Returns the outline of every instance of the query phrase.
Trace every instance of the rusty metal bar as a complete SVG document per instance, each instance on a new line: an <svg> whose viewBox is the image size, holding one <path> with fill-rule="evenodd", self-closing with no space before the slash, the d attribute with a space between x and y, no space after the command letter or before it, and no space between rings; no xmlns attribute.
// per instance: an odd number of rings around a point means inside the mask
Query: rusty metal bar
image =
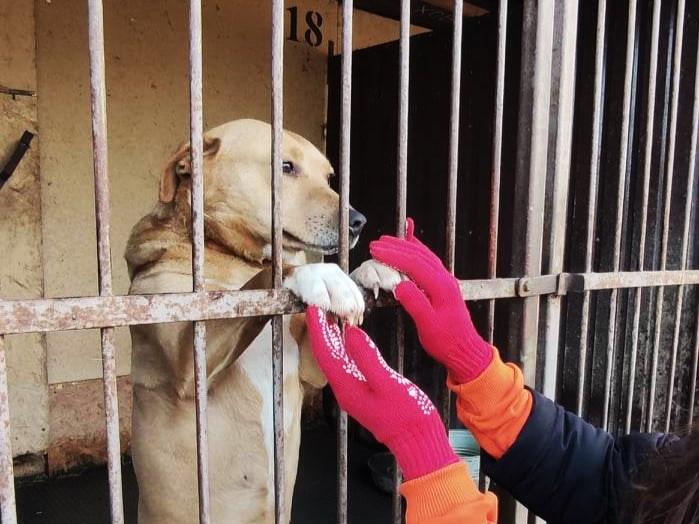
<svg viewBox="0 0 699 524"><path fill-rule="evenodd" d="M693 116L691 146L689 168L689 173L694 181L696 175L697 143L699 139L699 45L698 43L697 56L698 56L695 75L694 112ZM697 313L695 321L695 332L694 336L695 344L693 355L691 371L690 391L690 395L687 419L687 426L690 426L694 420L694 414L697 383L697 376L699 364L699 308L697 308Z"/></svg>
<svg viewBox="0 0 699 524"><path fill-rule="evenodd" d="M528 276L537 276L541 274L541 262L543 242L545 189L548 154L551 69L554 17L554 3L550 1L542 1L528 9L535 9L536 29L534 66L533 75L522 80L531 83L531 114L525 117L530 120L531 133L527 138L529 151L527 200L524 245L523 275ZM536 382L536 370L539 322L539 296L524 298L520 336L520 359L526 383L533 386ZM525 4L525 10L532 1L528 0Z"/></svg>
<svg viewBox="0 0 699 524"><path fill-rule="evenodd" d="M212 291L200 294L190 293L173 293L167 294L0 301L0 334L10 334L61 331L173 322L290 314L303 312L305 306L287 289L270 290ZM464 300L474 301L575 292L585 292L615 288L654 287L683 284L688 285L699 284L699 270L663 271L547 275L530 278L506 278L459 281ZM389 297L382 297L376 304L368 293L364 298L372 305L381 307L395 304Z"/></svg>
<svg viewBox="0 0 699 524"><path fill-rule="evenodd" d="M676 136L678 129L678 101L679 94L685 14L685 0L678 0L677 7L676 28L673 55L673 69L670 117L670 126L666 172L666 180L664 200L663 228L662 233L660 270L664 271L667 266L667 251L668 247L672 189L673 185ZM651 363L651 381L649 390L646 428L648 432L652 431L657 381L658 352L660 343L664 295L664 288L660 287L656 295L655 312L655 321L654 342Z"/></svg>
<svg viewBox="0 0 699 524"><path fill-rule="evenodd" d="M646 118L646 137L641 204L641 217L638 267L639 271L643 271L645 266L645 257L650 179L651 172L655 114L658 57L661 4L661 0L655 0L653 7L651 34L650 65L648 93L648 104ZM627 392L626 407L624 427L626 433L630 432L631 428L639 336L640 319L642 307L642 289L637 289L634 299L634 314L632 327L630 360L629 367L629 380Z"/></svg>
<svg viewBox="0 0 699 524"><path fill-rule="evenodd" d="M283 252L282 239L282 219L281 192L283 133L283 55L284 33L284 0L272 0L272 124L271 149L272 175L271 190L272 232L272 263L274 288L279 289L282 285L282 256ZM272 354L273 400L274 456L274 503L275 523L284 524L290 519L290 515L285 515L287 506L286 497L292 495L285 493L284 462L284 418L283 395L283 316L275 316L272 320Z"/></svg>
<svg viewBox="0 0 699 524"><path fill-rule="evenodd" d="M110 200L108 174L108 160L106 110L106 92L104 46L103 9L102 0L88 0L88 22L92 135L93 165L97 238L98 279L100 297L110 297L112 293L111 253L110 244ZM101 344L106 425L109 493L110 497L110 517L112 524L120 524L124 522L122 493L122 485L116 367L113 328L106 326L101 329Z"/></svg>
<svg viewBox="0 0 699 524"><path fill-rule="evenodd" d="M506 56L508 0L500 0L498 11L498 41L495 106L494 113L494 130L492 158L491 194L490 202L488 266L488 278L495 279L497 272L497 258L499 223L500 193L502 146L503 136L504 98ZM488 305L487 328L487 337L490 343L493 344L495 321L495 301L491 300Z"/></svg>
<svg viewBox="0 0 699 524"><path fill-rule="evenodd" d="M460 102L461 90L461 81L463 10L463 1L455 0L453 15L452 55L452 74L450 120L450 132L448 174L448 194L447 201L445 265L454 274L455 261L457 198L459 153ZM439 373L440 378L444 378L441 388L441 404L440 409L443 422L448 429L450 425L451 401L451 394L446 384L446 370L442 369Z"/></svg>
<svg viewBox="0 0 699 524"><path fill-rule="evenodd" d="M621 241L623 221L627 170L630 159L629 152L630 146L631 104L634 68L634 55L636 34L637 0L630 0L628 14L623 98L619 161L617 200L612 267L612 271L616 272L620 271L621 251ZM616 318L618 306L618 289L612 289L610 300L607 339L607 358L606 362L603 406L602 427L607 429L609 424L609 416L611 393L611 387L616 341Z"/></svg>
<svg viewBox="0 0 699 524"><path fill-rule="evenodd" d="M694 189L696 178L696 155L699 121L699 44L697 50L697 60L695 72L695 87L693 103L692 133L691 138L690 155L688 169L688 181L686 191L684 214L684 221L681 248L680 270L686 269L688 260L689 239L693 205ZM684 295L684 283L679 284L675 313L675 321L672 347L670 372L667 395L665 433L670 431L674 386L676 374L677 357L679 346L681 319Z"/></svg>
<svg viewBox="0 0 699 524"><path fill-rule="evenodd" d="M590 178L588 195L587 230L585 248L585 272L590 273L593 268L593 254L595 242L595 235L600 166L604 111L605 74L606 52L606 0L599 0L598 5L596 35L593 107L592 142L590 164ZM590 314L590 293L585 291L583 297L581 317L577 402L576 411L578 415L582 416L585 395L586 379L586 368Z"/></svg>
<svg viewBox="0 0 699 524"><path fill-rule="evenodd" d="M0 335L0 521L7 524L17 524L13 463L13 457L11 443L11 435L8 384L5 342L4 337Z"/></svg>
<svg viewBox="0 0 699 524"><path fill-rule="evenodd" d="M201 0L190 0L189 5L190 122L190 152L192 175L191 205L192 209L192 258L193 292L202 294L205 290L204 261L204 214L203 137L203 87L202 56L202 25ZM194 364L197 455L197 470L200 524L207 524L210 520L210 490L209 486L207 397L208 389L206 355L206 325L202 322L194 322L193 352Z"/></svg>
<svg viewBox="0 0 699 524"><path fill-rule="evenodd" d="M551 229L549 243L549 273L556 274L561 273L563 269L567 215L567 204L570 175L575 92L576 52L578 21L578 0L570 0L561 4L563 20L557 24L556 37L560 50L557 54L557 63L554 69L558 75L558 92L555 152L554 157L554 181L551 214ZM560 335L561 307L561 295L553 294L546 297L545 340L545 354L543 380L543 393L551 399L555 399Z"/></svg>
<svg viewBox="0 0 699 524"><path fill-rule="evenodd" d="M447 268L453 273L455 260L456 228L457 200L458 169L459 163L459 136L460 114L461 76L462 50L463 4L462 0L454 0L453 21L451 105L450 110L450 131L448 177L448 199L446 225L446 253L445 260Z"/></svg>
<svg viewBox="0 0 699 524"><path fill-rule="evenodd" d="M410 30L410 0L401 0L400 13L399 72L399 105L397 173L396 212L396 233L398 237L405 237L407 195L408 143L409 74ZM396 370L402 374L404 370L404 322L400 309L396 309ZM402 474L397 463L394 474L393 509L393 523L398 524L402 522L402 500L399 489L402 478Z"/></svg>
<svg viewBox="0 0 699 524"><path fill-rule="evenodd" d="M690 426L694 421L694 416L697 385L697 377L699 370L699 309L698 307L695 322L695 332L694 336L695 344L693 355L691 372L690 391L689 409L688 410L687 425Z"/></svg>
<svg viewBox="0 0 699 524"><path fill-rule="evenodd" d="M342 4L342 52L341 75L341 98L340 176L339 243L339 262L342 269L347 272L349 268L349 201L351 165L350 165L352 82L353 26L353 0L344 0ZM340 410L337 431L337 455L338 459L337 468L337 524L346 524L348 520L348 421L346 412Z"/></svg>

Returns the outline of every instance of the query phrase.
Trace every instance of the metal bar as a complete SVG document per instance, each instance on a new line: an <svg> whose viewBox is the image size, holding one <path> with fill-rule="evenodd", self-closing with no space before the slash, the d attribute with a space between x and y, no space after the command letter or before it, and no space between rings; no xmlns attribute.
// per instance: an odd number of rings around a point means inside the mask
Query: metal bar
<svg viewBox="0 0 699 524"><path fill-rule="evenodd" d="M271 149L272 175L271 193L272 227L272 262L274 287L278 289L282 284L282 220L281 193L283 130L283 55L284 33L284 0L272 0L272 145ZM275 316L272 320L272 353L273 399L274 455L274 501L275 523L280 524L288 522L290 515L285 515L287 503L285 490L284 465L284 445L283 370L283 317Z"/></svg>
<svg viewBox="0 0 699 524"><path fill-rule="evenodd" d="M452 47L452 74L450 120L450 131L448 177L448 197L446 223L446 239L445 260L446 266L453 275L455 263L457 199L459 154L460 104L461 88L462 39L463 17L463 2L459 0L454 0ZM451 403L451 394L446 384L446 370L442 368L438 374L443 383L441 387L441 404L440 409L443 422L448 429L450 425Z"/></svg>
<svg viewBox="0 0 699 524"><path fill-rule="evenodd" d="M452 74L450 120L450 131L448 177L448 199L446 225L446 253L445 260L447 268L453 273L455 260L456 226L459 153L460 100L461 88L462 40L463 16L463 1L455 0L453 17L452 60Z"/></svg>
<svg viewBox="0 0 699 524"><path fill-rule="evenodd" d="M699 364L699 308L697 308L697 313L695 321L695 333L694 337L695 343L693 354L691 372L689 405L687 419L687 427L691 426L694 421L694 416L697 382L697 376ZM693 116L691 146L689 168L689 173L694 181L696 173L697 142L699 139L699 58L697 58L697 68L695 74L694 112ZM699 57L699 44L698 46L697 53Z"/></svg>
<svg viewBox="0 0 699 524"><path fill-rule="evenodd" d="M104 46L103 9L102 0L88 0L88 24L92 134L93 166L97 239L98 281L100 297L110 297L112 292L111 252L110 245L110 201L108 175L108 160L106 110L106 92ZM101 345L106 424L109 493L110 497L110 517L113 524L124 523L123 506L119 426L114 335L112 327L103 327L101 331Z"/></svg>
<svg viewBox="0 0 699 524"><path fill-rule="evenodd" d="M342 52L341 75L341 98L340 176L339 243L339 262L341 267L346 273L349 269L349 200L351 167L350 163L352 88L353 25L353 0L344 0L342 4ZM339 524L346 524L348 520L348 421L346 412L340 410L337 431L337 490L338 494L337 505L337 520Z"/></svg>
<svg viewBox="0 0 699 524"><path fill-rule="evenodd" d="M491 194L489 223L488 278L495 279L497 272L497 258L499 223L500 191L502 150L503 134L504 104L506 53L507 33L508 0L500 0L498 11L498 43L495 104L494 115L494 129L492 159ZM488 342L493 343L495 322L495 301L491 300L488 306L487 329Z"/></svg>
<svg viewBox="0 0 699 524"><path fill-rule="evenodd" d="M399 105L397 175L396 208L396 233L398 237L404 237L406 224L408 152L408 129L409 87L410 33L410 0L401 0L400 15L399 70ZM396 370L402 374L404 370L404 327L403 318L399 309L396 309ZM402 500L399 490L402 479L402 474L397 463L394 474L393 507L393 523L398 524L402 523Z"/></svg>
<svg viewBox="0 0 699 524"><path fill-rule="evenodd" d="M191 205L192 209L192 258L193 292L202 294L205 289L204 262L204 217L203 144L203 94L202 51L202 25L201 0L190 0L189 7L190 122L190 152L192 175ZM208 436L207 397L208 389L206 355L206 331L204 322L194 322L193 344L197 454L197 470L200 524L207 524L210 520L210 499L208 453Z"/></svg>
<svg viewBox="0 0 699 524"><path fill-rule="evenodd" d="M213 291L200 294L190 293L177 293L153 295L139 295L0 301L0 334L14 334L89 329L111 326L115 327L146 324L292 314L304 312L304 305L287 289L269 290ZM529 281L532 296L555 293L584 292L616 288L653 287L684 284L689 285L699 284L699 270L663 271L546 275L527 279L507 278L459 281L464 300L474 301L521 297L523 284ZM373 306L383 307L396 304L390 297L382 296L376 303L369 293L365 293L365 300Z"/></svg>
<svg viewBox="0 0 699 524"><path fill-rule="evenodd" d="M695 344L692 362L690 388L690 397L688 413L687 424L689 426L694 422L694 418L697 384L697 377L699 370L699 309L698 307L695 322L695 332L694 336Z"/></svg>
<svg viewBox="0 0 699 524"><path fill-rule="evenodd" d="M595 243L595 236L601 150L604 114L605 71L606 55L606 0L599 0L597 16L593 109L592 140L590 167L590 179L588 197L586 248L585 255L585 272L590 273L592 269L593 255ZM586 368L590 314L590 292L584 292L581 315L581 329L579 359L579 375L577 397L577 414L581 416L585 397L584 393L586 385Z"/></svg>
<svg viewBox="0 0 699 524"><path fill-rule="evenodd" d="M631 105L636 27L637 5L636 0L630 0L628 14L622 114L619 161L617 199L612 267L612 271L616 272L620 271L621 249L621 241L623 221L627 167L629 162ZM616 340L616 318L618 306L618 292L615 288L611 291L607 338L607 359L606 363L602 423L602 427L607 429L609 425L609 416L611 393L611 386Z"/></svg>
<svg viewBox="0 0 699 524"><path fill-rule="evenodd" d="M541 274L541 261L543 241L545 188L547 165L549 126L550 92L554 15L554 4L551 0L538 2L536 6L536 52L533 75L525 81L532 82L531 136L528 138L530 151L528 170L528 190L524 247L523 274L527 276L537 276ZM536 370L539 318L539 297L529 297L524 299L520 338L520 359L526 384L534 386L536 382Z"/></svg>
<svg viewBox="0 0 699 524"><path fill-rule="evenodd" d="M5 342L4 337L0 335L0 521L7 524L17 524L13 463L13 457L11 445L11 434L10 415Z"/></svg>
<svg viewBox="0 0 699 524"><path fill-rule="evenodd" d="M664 200L663 228L662 233L660 269L664 271L667 266L667 251L669 240L669 232L672 188L673 184L676 137L678 129L678 101L679 94L685 11L685 0L678 0L677 9L675 38L673 56L673 71L670 116L670 127L668 149L668 156L666 168L666 180ZM660 343L664 295L664 288L660 287L656 295L654 343L651 364L651 381L649 390L646 429L649 433L652 429L657 381L658 351Z"/></svg>
<svg viewBox="0 0 699 524"><path fill-rule="evenodd" d="M641 217L638 267L639 271L643 271L645 266L645 257L650 181L654 131L658 58L661 5L661 0L655 0L653 7L651 35L650 64L648 94L648 104L646 118L646 137L641 204ZM631 350L629 368L629 380L627 393L625 421L624 425L625 433L629 433L631 428L635 382L639 337L640 318L642 307L642 289L637 289L634 299L634 311L631 340Z"/></svg>
<svg viewBox="0 0 699 524"><path fill-rule="evenodd" d="M693 105L692 131L688 172L688 180L685 200L683 232L682 236L680 270L686 269L688 261L689 238L696 176L696 161L699 120L699 44L697 50L697 59L695 73L695 87ZM675 321L672 348L670 374L667 395L665 432L670 432L673 395L676 372L677 357L679 346L681 319L684 295L684 286L682 282L679 286L675 312Z"/></svg>
<svg viewBox="0 0 699 524"><path fill-rule="evenodd" d="M549 273L557 274L562 272L564 259L568 191L570 177L575 91L577 29L578 23L578 0L570 0L563 4L563 20L557 30L561 48L558 67L560 67L559 78L557 125L554 164L554 181L551 226ZM561 299L559 295L548 295L545 324L546 328L543 391L548 398L555 399L560 335Z"/></svg>

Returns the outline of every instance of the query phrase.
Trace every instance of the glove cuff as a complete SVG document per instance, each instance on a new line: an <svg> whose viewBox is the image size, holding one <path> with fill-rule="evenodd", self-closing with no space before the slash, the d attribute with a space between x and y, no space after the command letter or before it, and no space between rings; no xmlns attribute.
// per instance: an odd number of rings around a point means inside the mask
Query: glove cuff
<svg viewBox="0 0 699 524"><path fill-rule="evenodd" d="M405 479L409 480L426 475L452 464L456 463L460 460L450 445L446 431L439 417L435 411L425 422L414 427L405 428L402 432L386 440L385 443L394 455L401 468Z"/></svg>

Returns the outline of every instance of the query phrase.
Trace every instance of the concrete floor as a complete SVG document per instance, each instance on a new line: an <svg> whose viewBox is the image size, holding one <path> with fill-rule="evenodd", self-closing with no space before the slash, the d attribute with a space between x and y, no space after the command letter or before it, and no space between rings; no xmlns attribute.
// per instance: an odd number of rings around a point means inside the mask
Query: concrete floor
<svg viewBox="0 0 699 524"><path fill-rule="evenodd" d="M60 478L49 481L20 485L17 489L18 519L21 524L87 524L108 522L108 497L105 467L100 467L86 471L79 475ZM304 430L302 439L299 472L294 495L292 522L300 524L313 523L332 524L335 520L336 490L335 469L335 440L334 431L324 425ZM391 497L379 491L374 487L366 461L376 450L357 442L351 442L349 456L349 524L370 524L389 523L391 514ZM125 463L123 469L123 487L126 522L135 524L137 508L137 485L131 464Z"/></svg>

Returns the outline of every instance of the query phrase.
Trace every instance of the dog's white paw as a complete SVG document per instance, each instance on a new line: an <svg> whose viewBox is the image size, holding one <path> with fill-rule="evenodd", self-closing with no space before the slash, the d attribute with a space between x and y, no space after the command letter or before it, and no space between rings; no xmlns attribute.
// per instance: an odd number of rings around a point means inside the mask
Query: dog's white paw
<svg viewBox="0 0 699 524"><path fill-rule="evenodd" d="M404 279L403 275L394 269L372 259L364 262L349 275L359 286L373 291L374 297L378 298L379 291L393 292L396 286Z"/></svg>
<svg viewBox="0 0 699 524"><path fill-rule="evenodd" d="M358 325L362 323L365 306L362 294L354 281L335 264L323 263L317 263L296 267L291 275L285 279L284 286L295 294L306 304L316 306L324 310L329 311L353 324Z"/></svg>

